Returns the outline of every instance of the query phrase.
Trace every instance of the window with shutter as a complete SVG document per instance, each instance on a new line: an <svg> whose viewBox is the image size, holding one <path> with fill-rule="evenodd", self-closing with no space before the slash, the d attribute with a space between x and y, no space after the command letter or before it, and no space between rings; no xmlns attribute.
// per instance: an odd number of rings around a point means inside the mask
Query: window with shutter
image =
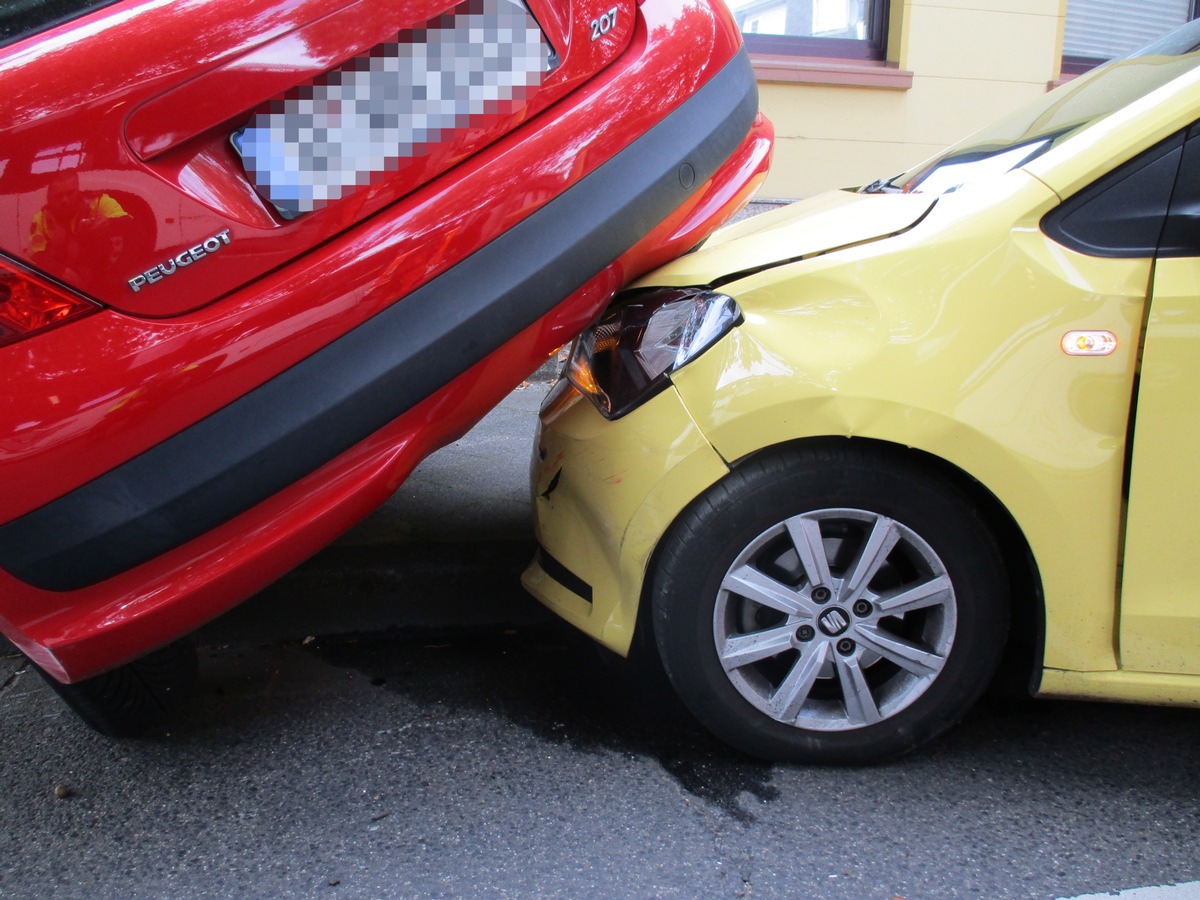
<svg viewBox="0 0 1200 900"><path fill-rule="evenodd" d="M1068 0L1064 33L1063 73L1076 74L1115 57L1122 56L1152 41L1177 26L1197 16L1198 0Z"/></svg>

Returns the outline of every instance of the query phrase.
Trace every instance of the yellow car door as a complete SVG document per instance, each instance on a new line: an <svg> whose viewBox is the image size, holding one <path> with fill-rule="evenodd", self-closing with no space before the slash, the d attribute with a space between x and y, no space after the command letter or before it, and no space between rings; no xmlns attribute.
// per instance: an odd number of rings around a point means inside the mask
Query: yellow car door
<svg viewBox="0 0 1200 900"><path fill-rule="evenodd" d="M1131 427L1132 450L1128 491L1128 509L1119 610L1119 650L1121 669L1168 674L1200 674L1200 204L1200 138L1195 125L1184 149L1182 163L1151 284L1151 296L1146 317L1139 384Z"/></svg>

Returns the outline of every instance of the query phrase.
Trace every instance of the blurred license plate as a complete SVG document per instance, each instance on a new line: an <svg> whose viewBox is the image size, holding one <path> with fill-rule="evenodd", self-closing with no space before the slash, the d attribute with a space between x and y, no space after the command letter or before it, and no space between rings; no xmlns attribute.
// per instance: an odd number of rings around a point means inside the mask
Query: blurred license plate
<svg viewBox="0 0 1200 900"><path fill-rule="evenodd" d="M255 189L287 220L338 200L400 168L404 161L421 156L488 116L522 107L557 65L559 59L526 6L518 0L470 0L421 28L401 32L396 40L376 46L316 80L272 102L231 138Z"/></svg>

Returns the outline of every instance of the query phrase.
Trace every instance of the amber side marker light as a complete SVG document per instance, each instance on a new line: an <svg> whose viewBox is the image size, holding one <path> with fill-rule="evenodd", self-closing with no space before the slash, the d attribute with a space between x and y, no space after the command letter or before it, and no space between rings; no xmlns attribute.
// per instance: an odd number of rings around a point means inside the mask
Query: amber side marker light
<svg viewBox="0 0 1200 900"><path fill-rule="evenodd" d="M1061 341L1062 350L1069 356L1109 356L1117 349L1117 340L1115 335L1107 331L1072 331L1065 334Z"/></svg>
<svg viewBox="0 0 1200 900"><path fill-rule="evenodd" d="M100 310L99 305L40 279L7 261L0 260L0 347Z"/></svg>

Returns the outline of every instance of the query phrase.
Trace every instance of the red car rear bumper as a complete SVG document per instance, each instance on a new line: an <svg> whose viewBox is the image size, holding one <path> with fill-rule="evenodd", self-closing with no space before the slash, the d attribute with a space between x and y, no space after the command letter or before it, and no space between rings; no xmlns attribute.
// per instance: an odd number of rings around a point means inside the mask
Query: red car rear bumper
<svg viewBox="0 0 1200 900"><path fill-rule="evenodd" d="M0 479L17 487L3 503L0 549L0 629L58 680L75 681L124 663L205 623L312 554L384 501L425 455L462 434L550 353L584 327L626 281L694 245L747 200L765 175L771 144L770 124L757 115L753 79L728 22L714 15L705 48L688 32L655 32L656 7L669 24L695 23L698 8L666 3L643 6L647 21L625 56L603 74L603 90L566 99L580 110L562 112L546 128L580 128L576 156L538 160L516 135L427 189L427 196L375 217L295 264L196 314L156 323L105 312L31 341L67 359L72 347L95 348L77 375L57 374L51 382L13 347L0 362L15 389L12 452L0 464ZM638 86L678 65L681 41L706 60L704 85L642 103ZM631 143L604 136L611 123L624 114L637 121L641 136ZM45 421L48 389L67 413ZM36 404L44 422L21 431L32 411L21 404ZM567 137L549 146L574 146Z"/></svg>

